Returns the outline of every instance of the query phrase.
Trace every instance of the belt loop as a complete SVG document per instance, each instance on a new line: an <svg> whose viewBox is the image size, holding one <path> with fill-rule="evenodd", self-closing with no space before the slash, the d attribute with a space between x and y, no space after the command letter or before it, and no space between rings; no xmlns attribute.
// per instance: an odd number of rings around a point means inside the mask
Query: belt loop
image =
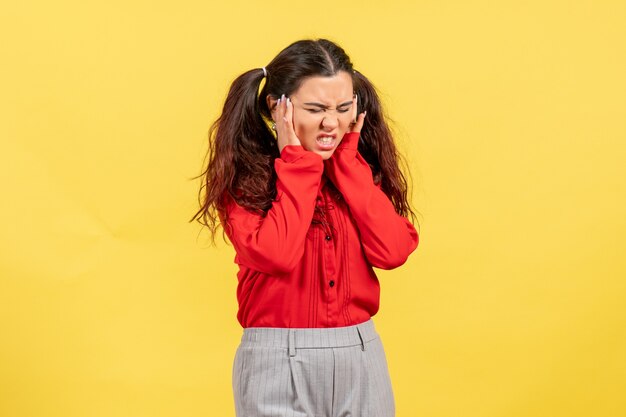
<svg viewBox="0 0 626 417"><path fill-rule="evenodd" d="M288 332L288 352L290 357L296 356L295 343L295 332L293 329L289 329Z"/></svg>
<svg viewBox="0 0 626 417"><path fill-rule="evenodd" d="M366 350L365 346L365 342L360 329L359 326L356 327L358 335L361 341L362 349L364 351Z"/></svg>

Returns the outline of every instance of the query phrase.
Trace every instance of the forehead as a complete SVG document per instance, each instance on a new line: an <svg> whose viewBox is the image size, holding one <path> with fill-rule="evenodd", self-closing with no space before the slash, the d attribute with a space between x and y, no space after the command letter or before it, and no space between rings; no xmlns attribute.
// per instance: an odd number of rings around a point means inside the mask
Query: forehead
<svg viewBox="0 0 626 417"><path fill-rule="evenodd" d="M297 91L292 95L303 101L310 101L314 100L322 103L327 102L333 103L339 101L351 100L353 95L353 86L351 77L346 71L341 71L337 74L329 77L325 76L317 76L307 77L302 83Z"/></svg>

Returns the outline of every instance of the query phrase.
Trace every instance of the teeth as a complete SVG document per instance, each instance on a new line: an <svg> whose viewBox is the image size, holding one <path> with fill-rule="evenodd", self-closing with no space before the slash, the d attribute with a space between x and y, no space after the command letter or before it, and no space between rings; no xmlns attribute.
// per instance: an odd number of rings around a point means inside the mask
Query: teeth
<svg viewBox="0 0 626 417"><path fill-rule="evenodd" d="M333 141L333 137L329 137L323 136L317 139L324 144L328 144L332 142Z"/></svg>

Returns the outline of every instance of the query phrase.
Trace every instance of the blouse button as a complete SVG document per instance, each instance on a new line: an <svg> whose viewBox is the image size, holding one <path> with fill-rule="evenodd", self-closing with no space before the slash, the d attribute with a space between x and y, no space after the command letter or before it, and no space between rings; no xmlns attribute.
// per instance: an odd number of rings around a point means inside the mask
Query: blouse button
<svg viewBox="0 0 626 417"><path fill-rule="evenodd" d="M325 238L326 241L330 241L331 240L331 236L330 235L326 235Z"/></svg>
<svg viewBox="0 0 626 417"><path fill-rule="evenodd" d="M329 283L330 287L333 287L335 283L334 280L331 280Z"/></svg>

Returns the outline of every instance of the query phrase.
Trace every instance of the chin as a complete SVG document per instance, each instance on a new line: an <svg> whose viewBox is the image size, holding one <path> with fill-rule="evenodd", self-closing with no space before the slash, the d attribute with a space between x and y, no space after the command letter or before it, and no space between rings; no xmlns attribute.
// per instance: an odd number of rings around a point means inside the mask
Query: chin
<svg viewBox="0 0 626 417"><path fill-rule="evenodd" d="M325 160L330 159L332 156L335 150L333 149L331 150L325 150L323 151L319 150L315 150L312 152L319 154Z"/></svg>
<svg viewBox="0 0 626 417"><path fill-rule="evenodd" d="M307 150L315 153L321 156L324 160L329 159L334 153L341 142L341 139L332 148L328 149L321 149L315 142L311 143L301 144Z"/></svg>

